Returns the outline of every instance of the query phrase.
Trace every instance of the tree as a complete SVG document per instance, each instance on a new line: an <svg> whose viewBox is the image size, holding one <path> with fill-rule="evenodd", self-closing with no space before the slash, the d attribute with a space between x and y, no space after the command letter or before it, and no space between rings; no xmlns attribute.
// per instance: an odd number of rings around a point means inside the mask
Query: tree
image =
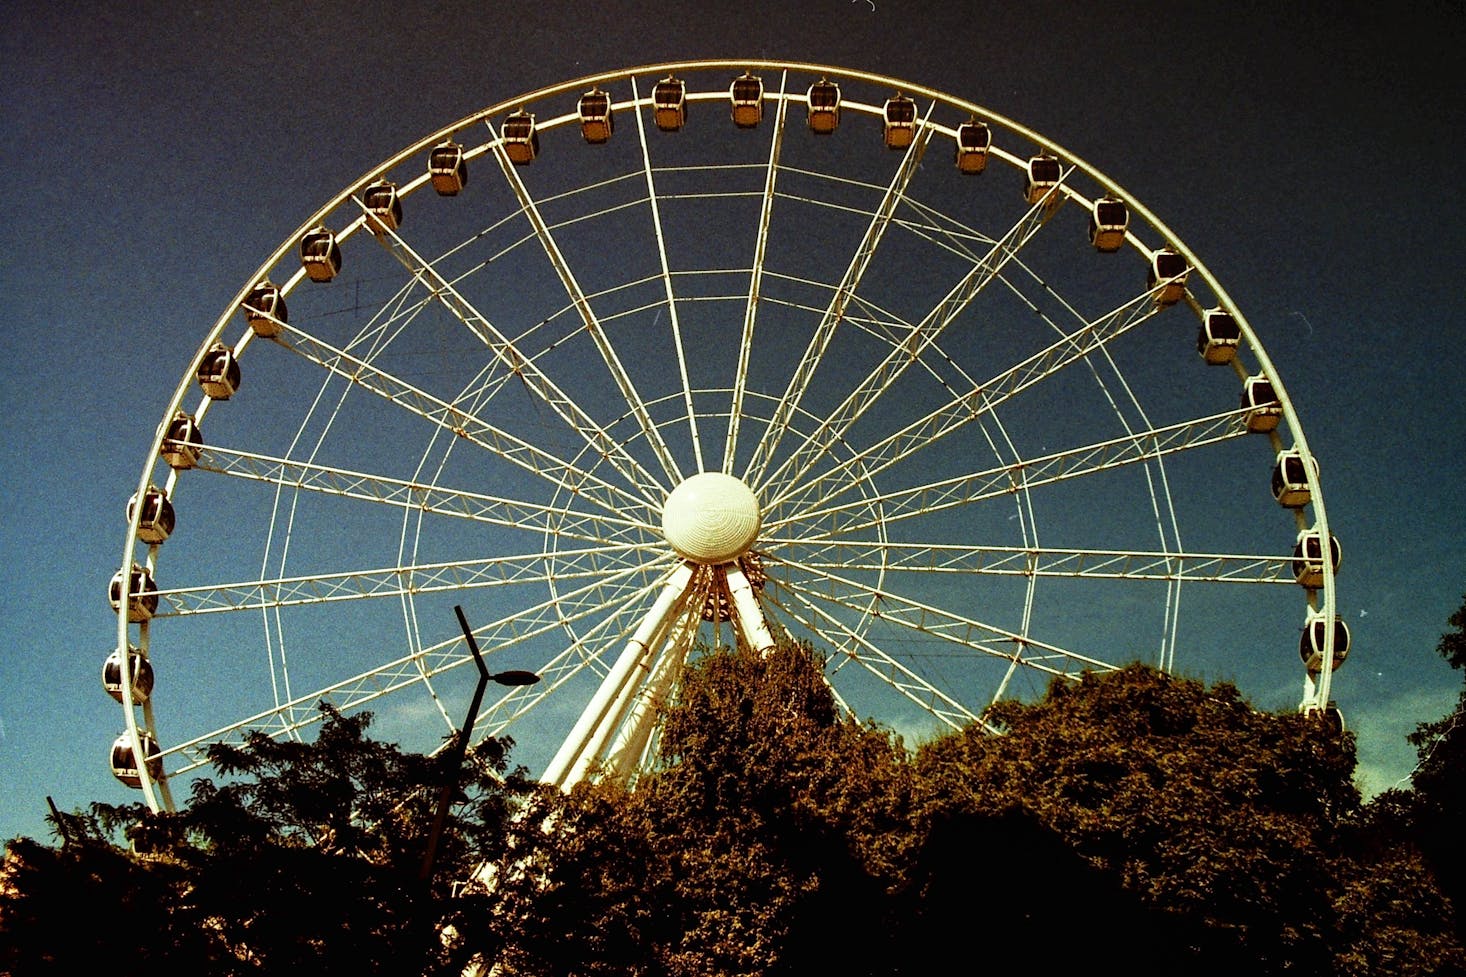
<svg viewBox="0 0 1466 977"><path fill-rule="evenodd" d="M508 918L516 922L500 965L513 974L606 973L768 975L816 972L889 973L894 949L891 919L904 858L911 849L907 755L890 733L840 717L822 674L822 661L805 646L785 643L767 655L725 650L703 654L685 673L676 701L666 710L658 770L629 785L611 781L579 786L536 823L546 825L553 857L540 862L517 853L503 874Z"/></svg>
<svg viewBox="0 0 1466 977"><path fill-rule="evenodd" d="M1134 665L1112 674L1086 674L1079 683L1055 682L1044 699L1033 704L1003 703L988 718L1006 728L1006 736L989 736L974 728L929 744L916 764L931 818L996 814L1020 817L1059 837L1076 855L1138 900L1136 907L1201 924L1194 937L1206 934L1197 955L1235 957L1245 946L1253 971L1327 972L1329 947L1327 857L1338 819L1355 809L1352 741L1303 716L1273 716L1253 710L1230 685L1206 686Z"/></svg>
<svg viewBox="0 0 1466 977"><path fill-rule="evenodd" d="M0 928L13 963L27 962L27 973L77 973L61 953L107 955L113 969L225 974L240 973L390 974L439 971L458 974L467 956L485 950L487 898L452 899L452 883L498 853L510 812L523 789L516 777L505 782L508 742L490 739L473 750L461 776L437 758L406 753L366 737L370 714L344 716L323 705L323 723L314 742L278 741L257 733L240 746L217 744L209 757L226 781L197 780L188 805L178 813L154 814L141 805L96 805L82 823L85 842L54 852L25 840L8 846L6 895L0 903ZM66 902L82 906L95 896L98 881L130 895L121 903L128 918L113 926L117 911L98 911L73 946L57 940L55 926L29 927L30 919L64 920ZM459 805L439 849L440 874L424 886L417 877L440 786L456 775ZM438 929L449 921L468 937L449 949L438 940ZM133 853L115 843L125 838Z"/></svg>
<svg viewBox="0 0 1466 977"><path fill-rule="evenodd" d="M1415 826L1419 843L1442 887L1457 907L1466 908L1466 845L1462 841L1461 818L1466 809L1466 684L1463 685L1455 710L1438 721L1421 724L1409 739L1418 751L1419 763L1411 778ZM1455 669L1466 669L1466 596L1448 621L1453 629L1443 634L1437 647L1438 653ZM1466 926L1457 931L1466 942Z"/></svg>
<svg viewBox="0 0 1466 977"><path fill-rule="evenodd" d="M743 651L707 654L688 668L677 698L666 710L659 769L633 786L606 780L552 801L502 873L504 974L773 974L834 971L862 974L924 974L955 959L1049 971L1109 964L1131 972L1419 975L1457 972L1463 951L1451 932L1451 909L1420 859L1371 833L1353 785L1353 738L1309 716L1260 713L1227 684L1210 687L1139 666L1054 684L1040 702L997 706L986 719L1006 730L996 737L975 726L925 744L913 759L888 732L839 717L811 649L785 645L766 658Z"/></svg>
<svg viewBox="0 0 1466 977"><path fill-rule="evenodd" d="M1456 909L1456 940L1466 944L1466 847L1462 842L1461 815L1466 809L1466 684L1462 688L1454 711L1440 720L1420 724L1408 740L1417 748L1418 764L1411 776L1411 790L1387 790L1371 803L1369 815L1370 842L1378 846L1387 846L1397 851L1397 855L1439 882L1441 893ZM1466 596L1462 604L1447 621L1453 628L1442 635L1436 650L1455 669L1466 669Z"/></svg>

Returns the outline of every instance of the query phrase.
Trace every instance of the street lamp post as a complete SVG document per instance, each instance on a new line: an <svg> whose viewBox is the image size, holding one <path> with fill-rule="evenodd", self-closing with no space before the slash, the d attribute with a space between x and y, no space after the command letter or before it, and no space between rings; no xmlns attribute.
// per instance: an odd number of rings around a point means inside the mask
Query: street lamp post
<svg viewBox="0 0 1466 977"><path fill-rule="evenodd" d="M461 607L456 604L454 609L479 673L477 684L463 726L459 731L447 769L449 773L442 790L419 876L420 881L425 884L431 880L438 846L458 783L461 768L486 686L491 681L504 686L522 686L537 683L541 677L533 672L515 670L493 673L489 672Z"/></svg>

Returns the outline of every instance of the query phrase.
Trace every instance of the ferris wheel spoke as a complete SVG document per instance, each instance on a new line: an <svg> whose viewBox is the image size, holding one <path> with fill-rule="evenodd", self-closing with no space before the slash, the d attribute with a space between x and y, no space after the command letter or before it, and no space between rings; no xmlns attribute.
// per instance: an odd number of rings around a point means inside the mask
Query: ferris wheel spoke
<svg viewBox="0 0 1466 977"><path fill-rule="evenodd" d="M757 446L743 477L751 484L761 484L793 416L798 410L818 365L823 361L835 333L868 268L921 160L933 130L923 119L873 214L871 220L826 308L800 361L795 368L787 387ZM934 107L933 103L928 107L927 119Z"/></svg>
<svg viewBox="0 0 1466 977"><path fill-rule="evenodd" d="M343 712L354 709L386 695L420 685L445 672L473 661L461 647L461 638L454 638L416 650L372 669L302 695L210 733L173 746L159 753L164 758L175 755L185 758L185 764L172 773L181 774L207 763L207 747L214 742L243 742L248 734L258 731L279 739L321 721L315 705L324 700ZM619 570L555 599L543 601L473 630L480 643L492 652L499 652L624 602L634 602L658 583L635 583L636 576L656 573L656 564Z"/></svg>
<svg viewBox="0 0 1466 977"><path fill-rule="evenodd" d="M575 494L596 503L612 513L646 509L646 501L494 425L459 406L448 403L389 373L333 347L310 334L291 326L284 326L292 339L281 344L331 373L384 399L542 479L555 488L567 487Z"/></svg>
<svg viewBox="0 0 1466 977"><path fill-rule="evenodd" d="M314 704L325 700L341 711L354 709L384 695L429 682L438 675L472 660L458 648L459 639L454 638L428 646L417 647L410 653L352 677L294 697L229 726L167 749L162 755L177 753L190 759L178 774L207 763L207 746L212 742L231 741L242 742L246 735L257 730L277 738L291 734L320 720ZM492 652L500 652L628 601L634 602L656 583L636 583L636 578L658 573L658 560L643 565L624 567L603 573L588 583L474 629L482 644Z"/></svg>
<svg viewBox="0 0 1466 977"><path fill-rule="evenodd" d="M186 616L244 610L256 610L366 598L399 597L445 591L477 589L517 584L543 585L593 577L643 561L630 559L656 552L649 547L609 545L555 552L552 558L540 551L475 560L378 568L157 590L161 608L153 617Z"/></svg>
<svg viewBox="0 0 1466 977"><path fill-rule="evenodd" d="M1050 346L980 384L974 384L941 407L878 442L839 461L829 469L805 481L783 499L774 501L797 505L816 499L823 504L852 487L851 473L858 468L864 476L873 476L940 442L953 433L993 413L999 405L1072 364L1104 350L1105 346L1156 314L1158 310L1146 293L1054 342Z"/></svg>
<svg viewBox="0 0 1466 977"><path fill-rule="evenodd" d="M1024 214L960 280L821 423L816 431L776 469L765 484L776 506L809 471L834 445L844 443L849 430L916 360L924 354L948 326L964 312L981 292L1044 225L1050 213L1046 198L1030 206Z"/></svg>
<svg viewBox="0 0 1466 977"><path fill-rule="evenodd" d="M346 470L210 445L203 448L195 466L198 470L270 484L279 488L315 492L535 533L552 533L567 539L621 545L638 545L652 539L654 513L648 512L644 521L525 500L494 496L432 484Z"/></svg>
<svg viewBox="0 0 1466 977"><path fill-rule="evenodd" d="M959 729L970 723L981 721L979 716L903 663L884 651L862 633L822 607L818 600L795 588L780 588L790 595L792 601L780 601L776 594L765 593L765 598L792 620L820 637L849 661L854 661L951 729Z"/></svg>
<svg viewBox="0 0 1466 977"><path fill-rule="evenodd" d="M1085 548L1017 547L946 543L874 542L829 540L806 544L794 539L768 539L769 550L780 552L789 547L799 554L799 564L822 571L910 572L920 574L939 574L1058 577L1254 584L1283 584L1296 587L1292 555L1228 554Z"/></svg>
<svg viewBox="0 0 1466 977"><path fill-rule="evenodd" d="M667 252L660 209L642 111L633 111L639 139L647 191L647 199L660 266L673 347L676 357L688 427L697 472L705 471L701 442L693 401L691 382L688 374L686 350ZM641 102L634 76L629 79L635 102Z"/></svg>
<svg viewBox="0 0 1466 977"><path fill-rule="evenodd" d="M447 280L393 230L378 238L415 278L422 281L438 301L492 352L507 377L517 377L599 456L605 458L648 502L660 494L657 481L625 450L624 446L593 420L578 403L539 369L532 358L526 356Z"/></svg>
<svg viewBox="0 0 1466 977"><path fill-rule="evenodd" d="M749 285L735 376L722 471L728 473L735 471L737 447L748 377L749 361L753 345L755 325L759 306L772 210L776 197L775 190L786 119L787 101L783 96L787 85L787 71L781 74L780 96L778 101L766 171Z"/></svg>
<svg viewBox="0 0 1466 977"><path fill-rule="evenodd" d="M1104 661L1050 644L905 596L884 586L878 587L831 571L817 569L781 555L775 562L791 573L769 576L778 586L796 589L813 598L912 632L952 643L987 657L1019 664L1050 675L1072 677L1087 669L1107 671L1114 667Z"/></svg>
<svg viewBox="0 0 1466 977"><path fill-rule="evenodd" d="M920 515L1137 463L1247 435L1242 408L1059 452L982 471L905 488L876 497L768 519L768 529L772 534L796 525L802 528L799 538L805 541L828 538L835 534L911 518ZM869 510L878 504L882 514L872 521L839 522L853 511Z"/></svg>
<svg viewBox="0 0 1466 977"><path fill-rule="evenodd" d="M496 139L494 156L522 208L564 288L598 350L620 393L671 484L679 484L682 479L681 471L651 416L646 404L622 362L546 222L535 199L530 193L505 152L491 123L485 118L485 124Z"/></svg>

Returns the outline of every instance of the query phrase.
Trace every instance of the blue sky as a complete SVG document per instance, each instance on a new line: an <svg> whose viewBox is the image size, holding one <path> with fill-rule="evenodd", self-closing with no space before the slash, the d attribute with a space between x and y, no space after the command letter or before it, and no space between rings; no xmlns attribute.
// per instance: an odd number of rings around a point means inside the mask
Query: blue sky
<svg viewBox="0 0 1466 977"><path fill-rule="evenodd" d="M0 661L0 835L39 834L48 793L63 809L130 797L109 775L104 756L121 718L97 680L116 628L103 596L123 545L122 511L170 393L214 320L257 266L311 211L397 149L488 104L578 75L677 58L768 57L839 65L907 78L980 103L1051 138L1096 166L1153 210L1204 261L1247 315L1284 379L1322 466L1330 520L1346 549L1339 594L1356 646L1334 692L1360 742L1362 778L1374 790L1408 774L1413 755L1403 736L1449 709L1461 681L1433 654L1436 640L1466 587L1459 275L1463 247L1461 85L1447 69L1460 50L1466 17L1455 3L1417 4L1407 20L1359 3L1325 14L1267 4L1027 5L823 0L747 5L506 3L448 13L441 6L344 3L269 7L242 17L228 4L143 4L125 13L90 5L76 13L22 0L0 13L0 77L8 94L1 142L9 202L0 269L9 312L0 335L7 506L2 544L10 575L11 647ZM1285 705L1274 688L1250 686L1244 668L1231 678L1267 707Z"/></svg>

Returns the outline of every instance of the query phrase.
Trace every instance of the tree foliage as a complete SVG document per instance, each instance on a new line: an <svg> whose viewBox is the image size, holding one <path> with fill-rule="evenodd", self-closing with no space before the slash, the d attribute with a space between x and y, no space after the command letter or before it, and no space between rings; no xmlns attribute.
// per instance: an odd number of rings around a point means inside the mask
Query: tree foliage
<svg viewBox="0 0 1466 977"><path fill-rule="evenodd" d="M474 957L503 975L644 975L925 974L952 963L1043 972L1106 966L1130 973L1412 975L1466 974L1451 892L1446 812L1461 775L1437 737L1413 792L1393 792L1363 806L1353 783L1353 738L1309 717L1258 712L1229 685L1207 686L1138 666L1054 684L1040 701L994 706L983 724L926 742L913 754L888 730L842 715L823 676L824 661L808 647L785 643L770 653L708 651L690 665L664 715L657 767L630 784L607 777L565 793L503 780L507 744L492 740L474 753L434 884L416 883L444 761L405 754L366 737L368 719L328 713L315 743L278 743L262 736L212 755L224 781L200 781L186 810L170 816L100 805L68 827L60 851L22 840L10 843L0 896L0 972L74 974L102 965L124 973L457 973ZM456 898L448 886L487 858L493 871ZM77 940L55 940L56 920L77 924ZM1466 608L1451 621L1466 635ZM125 833L138 855L114 843Z"/></svg>
<svg viewBox="0 0 1466 977"><path fill-rule="evenodd" d="M1353 740L1306 716L1259 713L1227 684L1211 688L1139 667L1054 685L1039 702L998 706L987 718L1007 731L995 737L974 727L927 743L912 757L889 732L840 717L810 649L786 645L767 657L727 651L704 656L689 672L667 715L660 770L633 786L608 782L572 791L537 821L533 844L557 858L518 857L505 878L504 973L775 974L831 970L860 974L923 974L954 959L1044 970L1105 964L1139 972L1423 975L1454 972L1463 958L1451 930L1452 909L1413 850L1374 833L1352 782Z"/></svg>
<svg viewBox="0 0 1466 977"><path fill-rule="evenodd" d="M0 907L0 971L75 975L98 965L127 972L212 974L460 972L465 955L487 948L470 940L450 951L437 939L438 927L454 921L464 933L487 934L485 898L452 899L451 882L497 854L516 789L504 781L507 743L490 739L473 752L459 780L458 807L439 852L440 871L428 885L418 879L439 788L452 773L436 758L407 753L367 737L370 714L344 716L325 707L319 736L312 742L280 741L254 734L242 746L215 745L209 756L225 780L197 780L188 805L178 813L154 814L141 805L94 805L90 816L68 817L68 842L58 852L22 839L7 848L5 897ZM62 940L55 925L33 926L40 920L71 921Z"/></svg>
<svg viewBox="0 0 1466 977"><path fill-rule="evenodd" d="M1376 834L1391 837L1397 845L1413 848L1430 875L1437 879L1446 898L1457 907L1466 907L1466 845L1462 841L1462 812L1466 812L1466 683L1462 686L1454 711L1438 720L1420 724L1409 738L1417 750L1418 764L1411 776L1411 791L1390 790L1375 800L1371 811ZM1436 650L1455 669L1466 669L1466 596L1461 605L1447 620L1452 629L1442 635ZM1458 912L1456 937L1466 943L1466 920Z"/></svg>

